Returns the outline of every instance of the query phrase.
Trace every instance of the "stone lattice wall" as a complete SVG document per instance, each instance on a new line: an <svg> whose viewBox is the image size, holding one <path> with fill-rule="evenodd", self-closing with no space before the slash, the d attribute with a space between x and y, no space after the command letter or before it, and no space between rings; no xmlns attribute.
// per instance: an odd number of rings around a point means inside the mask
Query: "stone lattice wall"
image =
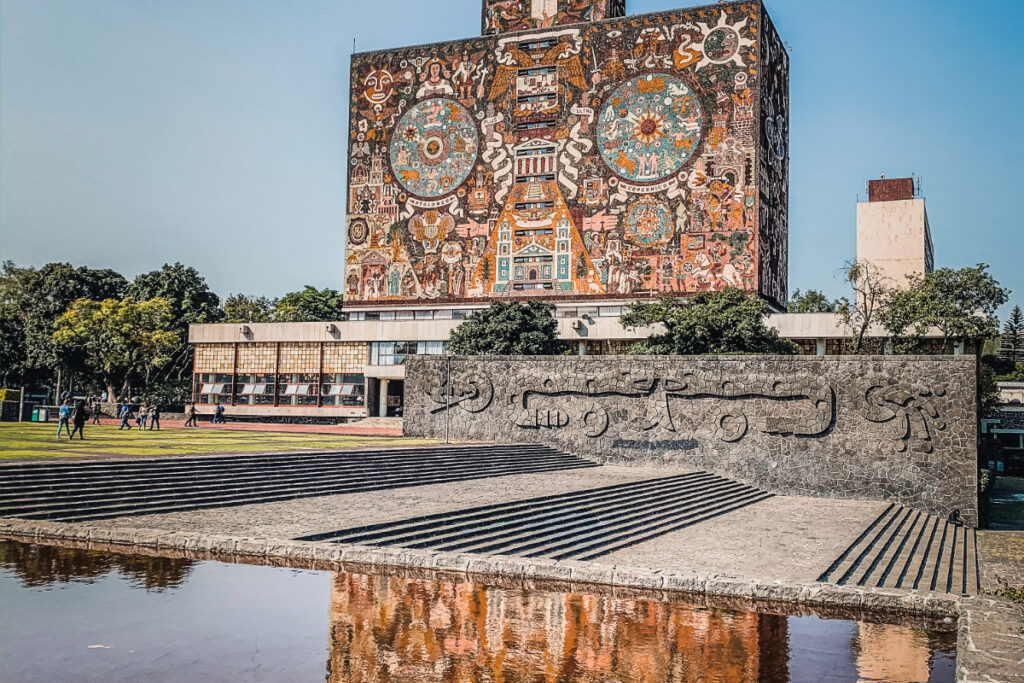
<svg viewBox="0 0 1024 683"><path fill-rule="evenodd" d="M747 356L727 357L454 357L450 359L451 391L447 392L449 359L412 356L406 359L405 434L443 438L447 426L452 440L547 443L571 453L609 463L691 467L713 471L781 493L844 498L887 500L945 515L958 508L969 523L977 523L976 474L976 373L974 357L861 356L848 358Z"/></svg>

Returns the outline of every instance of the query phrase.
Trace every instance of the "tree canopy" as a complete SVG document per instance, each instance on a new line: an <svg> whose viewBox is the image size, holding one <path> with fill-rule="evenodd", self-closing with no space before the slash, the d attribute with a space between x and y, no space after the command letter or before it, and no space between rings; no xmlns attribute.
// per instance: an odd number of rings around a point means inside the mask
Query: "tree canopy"
<svg viewBox="0 0 1024 683"><path fill-rule="evenodd" d="M534 301L525 303L494 301L489 308L475 312L449 334L449 352L458 355L545 355L562 353L564 346L558 337L553 305Z"/></svg>
<svg viewBox="0 0 1024 683"><path fill-rule="evenodd" d="M629 352L633 354L678 354L689 355L737 353L795 354L796 347L792 342L779 338L778 331L765 325L765 317L770 311L768 304L760 298L747 295L737 288L727 288L719 292L703 292L695 294L687 299L663 298L654 302L641 302L633 304L620 318L626 328L646 327L662 324L666 333L653 335L632 345Z"/></svg>
<svg viewBox="0 0 1024 683"><path fill-rule="evenodd" d="M180 333L176 330L171 304L160 297L139 302L127 296L124 300L110 299L102 301L79 299L57 320L52 337L58 351L71 354L80 359L85 368L101 379L112 397L126 392L133 374L148 380L151 371L170 363L170 353L180 344Z"/></svg>
<svg viewBox="0 0 1024 683"><path fill-rule="evenodd" d="M1005 323L1003 329L1002 340L1002 347L1007 350L1012 362L1016 363L1018 359L1022 345L1024 345L1024 314L1018 304L1012 310Z"/></svg>
<svg viewBox="0 0 1024 683"><path fill-rule="evenodd" d="M343 296L336 290L328 288L320 290L308 285L302 290L288 293L274 302L273 321L281 322L337 321L342 315Z"/></svg>
<svg viewBox="0 0 1024 683"><path fill-rule="evenodd" d="M224 322L233 323L259 323L272 321L274 302L266 297L251 297L240 293L228 295L224 303Z"/></svg>
<svg viewBox="0 0 1024 683"><path fill-rule="evenodd" d="M796 289L793 293L787 305L787 311L790 313L832 313L836 312L838 304L835 300L830 300L822 293L813 289L808 290L802 294L801 289Z"/></svg>
<svg viewBox="0 0 1024 683"><path fill-rule="evenodd" d="M886 303L892 284L891 279L869 262L852 260L846 263L841 271L853 291L853 299L843 297L837 301L837 313L852 332L853 350L856 354L865 351L865 339L872 324L876 322Z"/></svg>
<svg viewBox="0 0 1024 683"><path fill-rule="evenodd" d="M0 273L0 301L2 309L4 341L0 344L5 377L18 376L21 381L43 378L50 370L66 367L57 353L52 337L54 321L76 300L81 298L94 299L119 298L124 295L128 283L118 272L108 269L76 268L68 263L49 263L39 268L15 266L12 262L5 262Z"/></svg>
<svg viewBox="0 0 1024 683"><path fill-rule="evenodd" d="M138 275L128 288L127 295L138 301L156 298L164 299L170 307L177 328L186 332L189 324L217 322L222 316L219 297L209 289L206 281L195 268L177 262L173 264L165 264L159 269Z"/></svg>
<svg viewBox="0 0 1024 683"><path fill-rule="evenodd" d="M920 342L930 328L935 327L942 332L945 345L952 341L981 340L999 335L999 322L995 311L1007 301L1009 293L988 273L986 263L960 269L942 268L924 275L914 274L908 277L908 287L893 291L878 316L879 322L891 333L894 347L899 353L915 352L920 346Z"/></svg>

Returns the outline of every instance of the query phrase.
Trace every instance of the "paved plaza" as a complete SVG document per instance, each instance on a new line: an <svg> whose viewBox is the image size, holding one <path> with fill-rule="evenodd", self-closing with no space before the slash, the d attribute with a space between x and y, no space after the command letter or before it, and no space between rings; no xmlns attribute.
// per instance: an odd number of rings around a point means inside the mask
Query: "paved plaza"
<svg viewBox="0 0 1024 683"><path fill-rule="evenodd" d="M958 661L964 680L1024 680L1023 638L1015 627L1024 624L1019 606L993 597L1000 576L1018 585L1024 578L1024 532L969 532L938 518L891 503L777 495L705 472L678 468L603 466L544 450L511 455L492 446L423 449L404 452L402 463L421 457L497 457L494 475L424 484L403 473L393 487L261 502L232 501L148 515L142 506L131 514L58 523L6 516L1 529L7 537L120 545L192 552L208 551L227 560L258 556L263 561L301 566L317 557L359 566L490 573L508 577L527 575L624 587L676 589L737 598L783 599L823 607L892 610L931 616L959 615L960 627ZM533 552L548 525L564 537L634 532L636 538L579 561L558 561L558 556ZM372 481L374 467L350 453L304 455L306 462L332 460ZM109 459L120 468L181 468L183 460ZM484 552L502 533L522 536L519 552ZM200 470L251 462L254 457L206 458L192 460ZM908 572L926 576L918 590L894 586L894 577ZM429 540L442 532L461 542L450 549ZM44 467L51 477L62 471L76 473L78 464ZM368 534L391 540L367 545L349 541ZM27 467L10 463L0 470L5 478ZM521 470L530 457L539 459L539 471ZM242 491L228 476L224 489ZM676 520L657 528L650 520ZM518 467L501 472L508 460ZM690 517L673 509L694 510Z"/></svg>

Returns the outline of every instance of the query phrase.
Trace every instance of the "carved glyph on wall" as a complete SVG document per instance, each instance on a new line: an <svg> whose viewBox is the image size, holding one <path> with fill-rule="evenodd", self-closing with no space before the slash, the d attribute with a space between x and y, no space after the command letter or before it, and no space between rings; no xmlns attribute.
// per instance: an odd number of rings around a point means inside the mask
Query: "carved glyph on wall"
<svg viewBox="0 0 1024 683"><path fill-rule="evenodd" d="M451 369L450 377L446 368L435 369L435 376L428 386L428 396L439 406L430 411L435 414L453 407L459 407L471 413L478 413L487 409L492 403L494 392L493 383L487 376L472 372L466 372L456 368Z"/></svg>
<svg viewBox="0 0 1024 683"><path fill-rule="evenodd" d="M691 415L711 412L714 416L713 434L722 441L733 442L741 439L752 429L768 434L814 437L824 435L833 425L835 413L835 395L831 386L816 379L778 380L762 376L723 378L720 373L700 370L676 373L619 372L603 376L587 376L560 381L548 379L512 391L508 399L515 409L513 423L520 428L559 428L575 423L580 424L585 434L593 438L601 437L616 421L630 431L648 431L659 428L669 432L694 431L698 427ZM715 404L696 410L685 407L688 402L711 402Z"/></svg>
<svg viewBox="0 0 1024 683"><path fill-rule="evenodd" d="M905 452L909 451L927 454L933 452L932 436L935 432L945 430L946 424L938 410L936 398L946 396L945 386L932 387L916 384L906 387L871 381L864 392L863 407L865 419L875 423L893 423L893 432L891 444L895 452Z"/></svg>

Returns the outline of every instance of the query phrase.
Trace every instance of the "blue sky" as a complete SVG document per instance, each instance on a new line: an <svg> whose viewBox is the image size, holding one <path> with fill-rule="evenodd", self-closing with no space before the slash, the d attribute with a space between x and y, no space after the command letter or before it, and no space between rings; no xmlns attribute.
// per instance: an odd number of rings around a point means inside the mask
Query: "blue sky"
<svg viewBox="0 0 1024 683"><path fill-rule="evenodd" d="M301 0L2 0L0 7L0 255L25 265L63 260L135 274L175 260L197 266L218 293L241 292L273 296L309 284L342 288L348 61L354 38L358 52L478 35L479 0ZM928 206L938 267L989 263L995 276L1024 304L1024 262L1017 197L1024 185L1024 137L1019 132L1024 114L1024 73L1019 55L1024 2L1008 0L975 5L945 0L769 0L767 7L791 52L790 288L819 288L834 296L846 293L835 272L855 251L855 204L870 177L919 174ZM627 0L629 14L674 8L680 0Z"/></svg>

